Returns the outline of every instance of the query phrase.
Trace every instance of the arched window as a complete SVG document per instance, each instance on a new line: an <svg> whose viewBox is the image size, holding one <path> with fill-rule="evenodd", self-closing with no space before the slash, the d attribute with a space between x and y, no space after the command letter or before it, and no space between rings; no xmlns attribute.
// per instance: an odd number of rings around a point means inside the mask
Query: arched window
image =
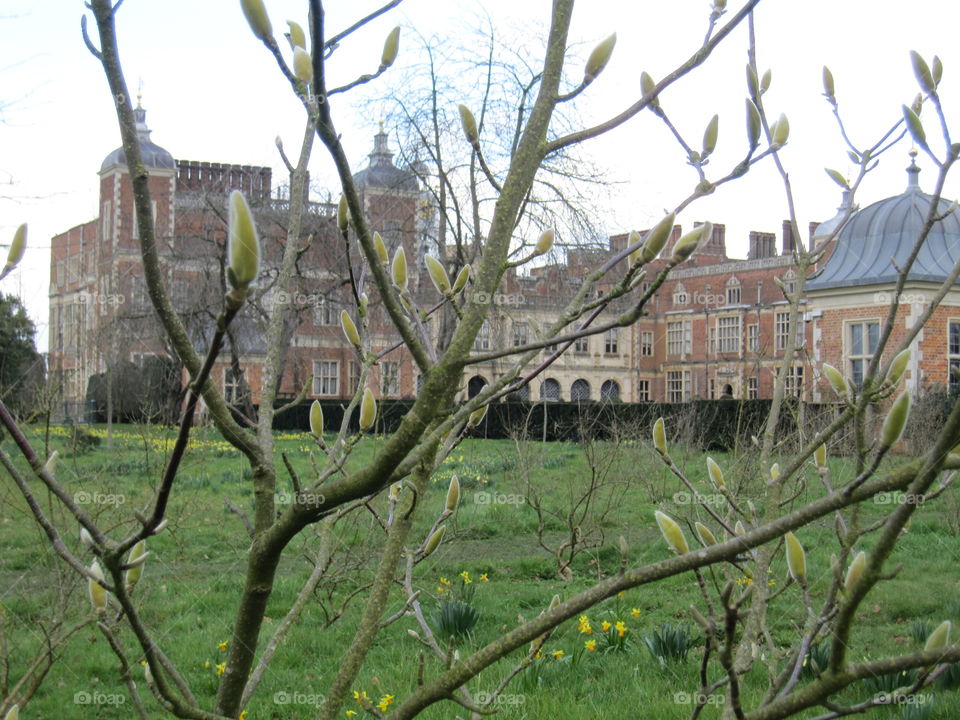
<svg viewBox="0 0 960 720"><path fill-rule="evenodd" d="M548 401L560 401L560 385L558 381L551 378L546 378L540 386L540 399Z"/></svg>
<svg viewBox="0 0 960 720"><path fill-rule="evenodd" d="M527 401L530 397L530 393L529 384L525 384L519 388L512 393L511 394L511 399L523 401Z"/></svg>
<svg viewBox="0 0 960 720"><path fill-rule="evenodd" d="M726 305L737 305L741 303L741 281L735 276L731 276L726 283Z"/></svg>
<svg viewBox="0 0 960 720"><path fill-rule="evenodd" d="M470 378L467 389L468 391L468 398L472 398L479 394L487 383L487 380L481 376L477 375Z"/></svg>
<svg viewBox="0 0 960 720"><path fill-rule="evenodd" d="M590 401L590 385L585 379L579 379L574 381L571 387L570 397L572 402Z"/></svg>
<svg viewBox="0 0 960 720"><path fill-rule="evenodd" d="M602 383L600 392L601 392L601 400L619 400L621 392L620 385L614 380L607 380Z"/></svg>

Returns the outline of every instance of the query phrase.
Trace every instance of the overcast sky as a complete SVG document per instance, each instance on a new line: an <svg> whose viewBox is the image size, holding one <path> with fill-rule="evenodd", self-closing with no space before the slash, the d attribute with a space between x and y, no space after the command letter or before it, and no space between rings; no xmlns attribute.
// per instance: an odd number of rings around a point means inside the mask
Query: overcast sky
<svg viewBox="0 0 960 720"><path fill-rule="evenodd" d="M900 108L919 92L909 63L909 50L942 57L945 70L939 90L949 117L960 118L960 54L955 35L960 13L954 2L915 0L909 4L887 0L764 0L757 11L758 63L774 73L765 101L769 114L787 113L793 131L782 156L794 185L800 226L833 216L841 193L822 168L853 172L822 91L821 68L825 63L833 70L842 111L854 143L870 145L900 117ZM38 326L40 349L46 349L49 237L97 216L98 170L104 157L120 144L117 123L102 70L83 45L80 30L83 0L4 0L0 21L3 53L0 57L0 247L8 243L20 222L30 223L30 247L22 267L0 285L0 290L21 294ZM132 89L140 82L153 140L181 159L273 166L281 177L273 138L280 135L292 148L302 133L302 112L269 56L250 33L236 0L126 0L118 15L121 56ZM591 125L614 114L637 98L641 69L659 79L695 51L704 34L709 8L707 0L589 0L575 9L571 39L586 51L614 30L618 43L609 67L581 98L579 111ZM693 189L697 178L662 124L646 112L603 139L591 141L583 151L617 183L605 203L600 224L610 234L648 226ZM384 36L394 24L412 25L424 36L471 37L481 7L498 24L536 48L542 46L549 1L543 0L405 0L390 17L380 18L352 38L333 57L331 73L342 80L376 69ZM662 97L662 103L691 142L697 144L712 114L720 114L720 136L711 170L731 167L744 153L746 26L732 35L706 65ZM726 224L729 254L744 257L749 230L779 231L787 212L784 192L770 163L693 205L678 219L684 226L706 219ZM360 94L334 103L335 118L356 169L364 166L379 115L360 108ZM890 152L868 179L858 199L861 207L904 190L908 142ZM328 28L338 30L380 4L367 0L327 3ZM307 25L305 0L266 0L278 35L289 17ZM331 164L318 147L310 168L315 185L333 186ZM921 187L930 191L935 176L931 160L920 155ZM923 115L935 149L942 151L929 107ZM401 41L400 64L413 62L410 37ZM945 188L947 197L960 197L960 181L953 179ZM730 15L740 5L730 0Z"/></svg>

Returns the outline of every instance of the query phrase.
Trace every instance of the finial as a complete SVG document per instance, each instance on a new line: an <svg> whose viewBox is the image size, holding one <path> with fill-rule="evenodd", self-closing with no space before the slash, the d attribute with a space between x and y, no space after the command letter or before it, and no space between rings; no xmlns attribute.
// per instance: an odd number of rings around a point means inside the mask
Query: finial
<svg viewBox="0 0 960 720"><path fill-rule="evenodd" d="M910 164L907 169L908 177L908 191L915 190L919 191L919 186L918 177L920 170L916 163L916 159L918 152L915 148L911 148L908 153L910 160Z"/></svg>

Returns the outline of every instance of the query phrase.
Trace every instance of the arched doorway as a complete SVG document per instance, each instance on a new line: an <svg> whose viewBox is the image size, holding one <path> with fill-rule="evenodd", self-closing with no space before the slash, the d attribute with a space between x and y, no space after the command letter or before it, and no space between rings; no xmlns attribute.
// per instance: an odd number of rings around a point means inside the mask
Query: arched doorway
<svg viewBox="0 0 960 720"><path fill-rule="evenodd" d="M468 394L468 398L472 398L481 392L484 387L488 384L486 379L481 376L477 375L470 378L467 388Z"/></svg>
<svg viewBox="0 0 960 720"><path fill-rule="evenodd" d="M546 378L540 386L540 399L548 401L560 401L560 385L558 381L551 378Z"/></svg>
<svg viewBox="0 0 960 720"><path fill-rule="evenodd" d="M582 378L575 380L571 386L570 397L572 402L590 401L590 387L589 382Z"/></svg>

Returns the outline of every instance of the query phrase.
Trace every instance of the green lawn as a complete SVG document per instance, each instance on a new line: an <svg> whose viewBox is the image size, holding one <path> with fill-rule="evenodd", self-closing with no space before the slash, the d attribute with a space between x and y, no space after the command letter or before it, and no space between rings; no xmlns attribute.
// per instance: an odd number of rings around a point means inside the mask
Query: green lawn
<svg viewBox="0 0 960 720"><path fill-rule="evenodd" d="M561 510L591 474L588 452L576 444L524 444L521 454L511 441L466 440L438 473L413 537L419 543L442 507L450 475L457 474L463 482L462 503L439 550L416 568L416 580L432 613L443 577L450 583L446 595L461 591L461 573L468 573L480 619L459 650L464 655L545 608L555 592L566 598L619 567L618 536L626 537L634 566L669 556L653 518L653 509L716 526L694 505L677 506L684 490L641 439L591 447L593 465L608 484L610 510L602 521L603 542L574 560L572 582L559 580L553 558L537 545L537 517L526 497L525 477L544 494L544 506ZM693 575L689 574L609 600L589 613L590 635L580 632L576 619L557 630L533 665L512 681L499 705L501 717L552 720L559 718L686 718L696 688L704 637L690 619L689 606L705 609ZM162 649L176 662L204 708L211 705L224 652L217 645L229 640L249 539L239 518L224 507L226 498L248 512L252 504L245 461L209 430L196 430L169 508L170 528L149 542L151 556L135 596ZM370 513L362 509L338 524L339 549L332 582L318 588L248 708L247 720L311 718L355 627L361 605L349 603L338 621L325 628L329 615L339 612L348 593L369 579L381 531ZM892 560L903 568L869 597L856 628L851 659L874 658L919 647L910 630L915 621L959 620L960 503L953 488L946 497L921 508ZM0 604L13 684L42 641L42 629L58 606L66 606L69 622L90 616L85 585L64 569L31 519L9 476L0 480L0 518L4 551L0 559ZM87 448L62 428L29 430L32 443L61 453L57 477L116 538L131 529L132 512L148 505L173 438L165 429L117 426L109 451L104 427L93 428L100 444ZM116 661L99 630L87 626L67 646L22 718L134 718ZM416 621L405 616L383 631L355 687L375 700L389 694L401 700L416 686L419 644L407 634ZM278 624L309 573L319 539L308 531L289 548L269 608L263 644ZM806 548L813 595L820 598L828 582L830 554L836 549L832 518L796 533ZM690 628L692 647L686 660L660 665L641 639L665 622ZM924 692L924 705L876 710L871 717L960 718L960 692L940 688ZM790 586L776 599L770 614L774 643L785 648L805 618L797 586ZM760 483L749 474L749 462L716 455L730 485L742 485L742 495L761 506ZM277 434L277 449L287 452L300 477L310 477L312 444L307 435ZM677 450L675 456L699 488L709 493L702 453ZM34 479L31 486L79 554L76 529ZM513 663L500 663L470 684L475 694L492 691ZM765 670L758 664L743 684L748 708L765 687ZM728 578L746 587L746 578L733 568L717 567L706 574L721 584ZM448 703L432 707L423 718L451 718L467 712ZM545 541L553 545L563 534L563 523L553 516L546 521ZM832 480L836 486L851 476L847 461L832 460ZM384 441L374 438L361 443L354 462L361 462ZM877 685L864 685L846 695L850 701L871 696ZM860 521L866 524L887 506L876 504L864 508ZM818 479L812 471L803 498L819 495ZM600 630L603 622L623 622L624 636ZM702 718L719 718L718 697L711 698ZM398 587L387 613L398 611L404 602ZM123 643L137 661L133 636L125 632ZM425 676L432 677L441 669L428 657ZM788 573L781 559L776 582L784 584ZM155 701L146 693L152 716L161 716ZM285 474L279 492L291 489Z"/></svg>

